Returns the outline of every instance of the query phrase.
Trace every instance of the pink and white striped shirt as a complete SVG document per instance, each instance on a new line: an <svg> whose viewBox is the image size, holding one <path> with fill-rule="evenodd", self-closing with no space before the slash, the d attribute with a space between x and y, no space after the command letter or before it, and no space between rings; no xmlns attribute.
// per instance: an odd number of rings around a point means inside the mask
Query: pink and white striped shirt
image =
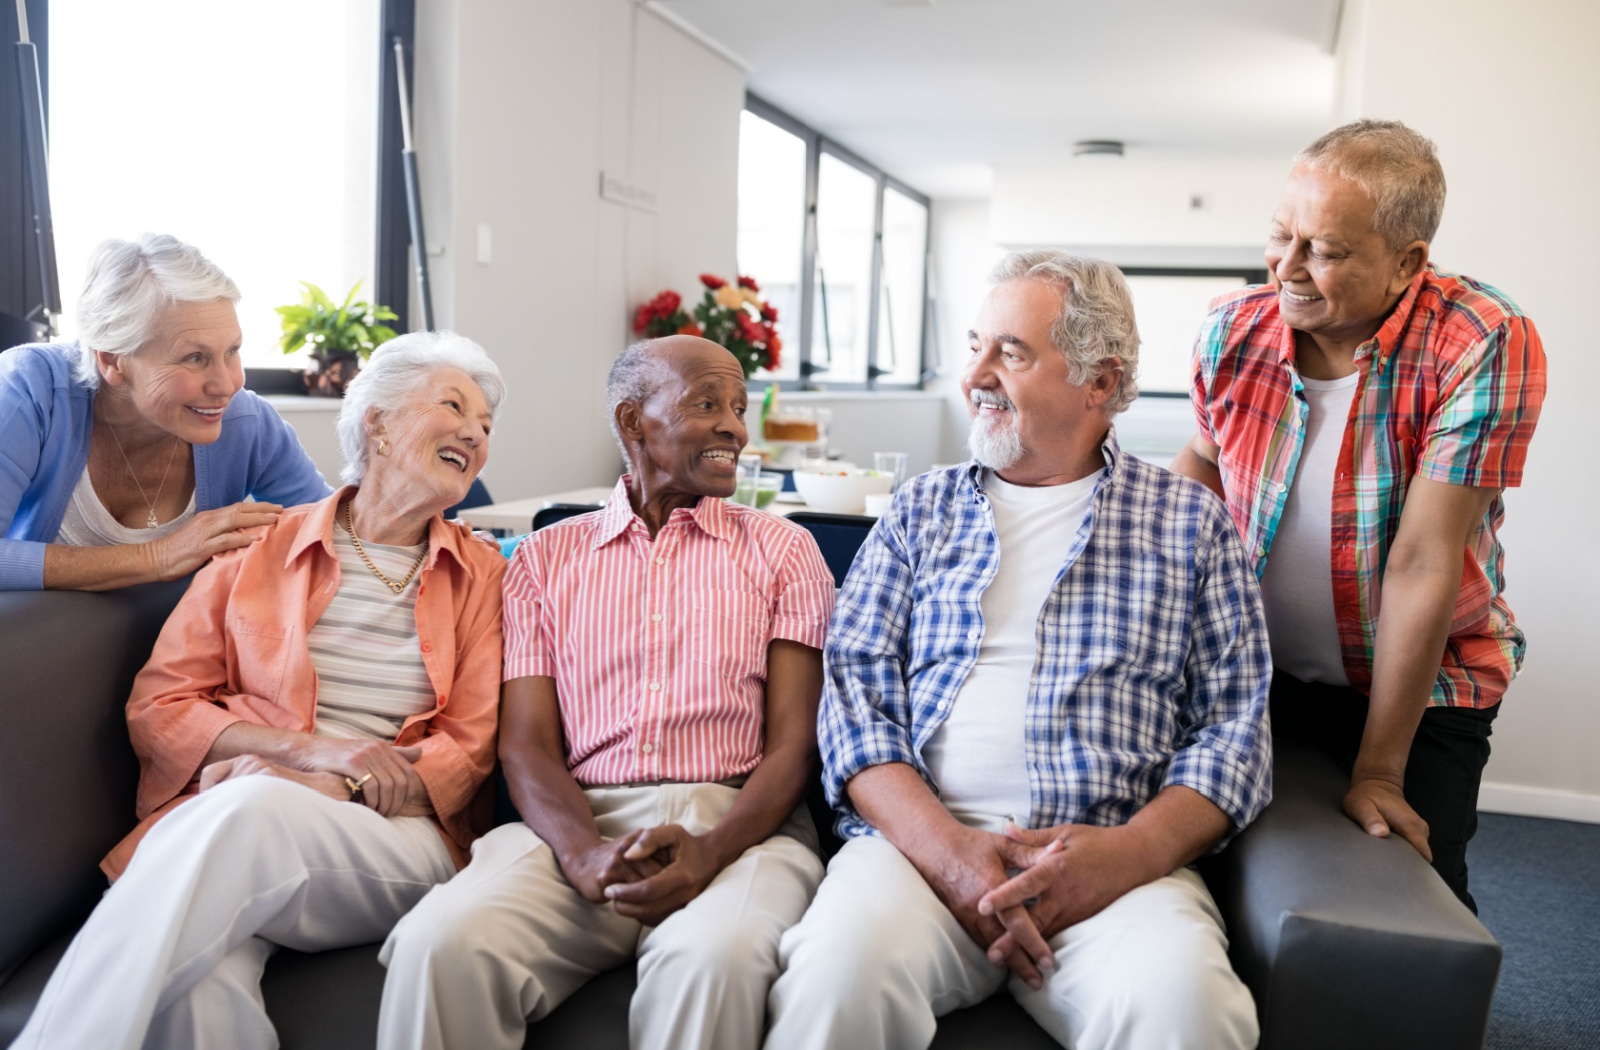
<svg viewBox="0 0 1600 1050"><path fill-rule="evenodd" d="M519 545L511 561L504 589L505 650L504 677L549 676L556 680L570 772L583 787L657 780L704 783L747 774L762 758L767 648L772 639L786 639L821 649L836 593L831 575L810 533L783 518L711 497L673 512L654 540L630 506L625 474L603 510L571 518L534 533Z"/></svg>

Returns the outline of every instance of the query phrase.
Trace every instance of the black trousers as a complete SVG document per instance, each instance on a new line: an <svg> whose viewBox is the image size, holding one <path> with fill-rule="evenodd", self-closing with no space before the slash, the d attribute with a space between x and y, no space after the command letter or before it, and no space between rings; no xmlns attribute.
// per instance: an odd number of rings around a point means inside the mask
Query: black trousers
<svg viewBox="0 0 1600 1050"><path fill-rule="evenodd" d="M1490 753L1489 737L1499 704L1486 709L1429 707L1424 713L1409 754L1404 785L1406 800L1428 825L1432 865L1461 901L1476 913L1476 904L1468 891L1467 846L1477 828L1477 801L1482 772ZM1270 701L1274 741L1320 749L1350 770L1358 753L1367 715L1368 699L1355 688L1303 682L1282 672L1274 672Z"/></svg>

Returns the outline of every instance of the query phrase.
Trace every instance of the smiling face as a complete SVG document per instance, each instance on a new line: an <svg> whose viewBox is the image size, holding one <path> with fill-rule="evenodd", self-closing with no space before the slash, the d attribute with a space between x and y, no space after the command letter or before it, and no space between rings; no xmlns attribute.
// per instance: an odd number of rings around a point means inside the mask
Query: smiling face
<svg viewBox="0 0 1600 1050"><path fill-rule="evenodd" d="M243 369L239 354L242 336L233 304L224 298L205 302L178 302L162 307L152 336L134 352L126 354L97 354L103 382L119 396L127 399L148 424L195 445L208 444L219 439L225 409L243 384Z"/></svg>
<svg viewBox="0 0 1600 1050"><path fill-rule="evenodd" d="M728 497L735 491L737 459L748 438L744 419L747 406L747 389L743 372L734 356L718 344L694 337L672 337L659 341L656 351L663 366L663 378L643 403L624 402L618 406L619 429L629 447L634 476L648 491L673 492L689 496Z"/></svg>
<svg viewBox="0 0 1600 1050"><path fill-rule="evenodd" d="M1273 220L1265 259L1284 320L1291 328L1309 335L1324 349L1353 354L1355 347L1375 334L1428 257L1426 242L1416 241L1394 249L1374 227L1375 201L1359 184L1330 173L1301 166L1292 172Z"/></svg>
<svg viewBox="0 0 1600 1050"><path fill-rule="evenodd" d="M1074 470L1090 454L1097 455L1098 441L1108 424L1102 407L1120 372L1108 367L1099 378L1077 387L1068 382L1068 362L1052 342L1050 329L1062 309L1062 287L1044 280L1020 279L998 283L985 299L969 337L971 355L961 381L972 422L969 444L978 461L1000 473L1005 480L1020 484L1041 484Z"/></svg>
<svg viewBox="0 0 1600 1050"><path fill-rule="evenodd" d="M367 468L362 485L405 494L395 501L420 507L424 514L440 512L460 502L487 461L492 414L481 390L467 373L457 368L445 366L431 370L398 407L386 410L373 409L369 415Z"/></svg>

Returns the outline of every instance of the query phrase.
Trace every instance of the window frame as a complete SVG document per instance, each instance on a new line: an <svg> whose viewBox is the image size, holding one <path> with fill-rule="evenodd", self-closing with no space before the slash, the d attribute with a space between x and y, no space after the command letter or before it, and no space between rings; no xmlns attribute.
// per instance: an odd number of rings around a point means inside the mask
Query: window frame
<svg viewBox="0 0 1600 1050"><path fill-rule="evenodd" d="M1239 277L1245 280L1248 287L1267 283L1269 275L1265 266L1145 266L1118 266L1124 277ZM1189 399L1191 395L1188 391L1148 391L1141 389L1138 396L1142 399Z"/></svg>
<svg viewBox="0 0 1600 1050"><path fill-rule="evenodd" d="M932 377L928 360L930 299L928 283L932 245L932 200L838 142L826 136L753 93L746 92L744 109L801 139L806 145L805 198L804 202L797 338L798 379L752 379L756 385L776 384L781 390L827 391L923 390ZM817 215L821 157L825 153L874 179L875 200L865 376L860 380L829 380L827 372L812 359L813 338L819 319L814 316L818 238ZM913 383L881 381L890 371L879 364L879 331L883 281L883 234L884 192L888 187L926 208L928 216L922 263L922 322L917 348L919 381Z"/></svg>

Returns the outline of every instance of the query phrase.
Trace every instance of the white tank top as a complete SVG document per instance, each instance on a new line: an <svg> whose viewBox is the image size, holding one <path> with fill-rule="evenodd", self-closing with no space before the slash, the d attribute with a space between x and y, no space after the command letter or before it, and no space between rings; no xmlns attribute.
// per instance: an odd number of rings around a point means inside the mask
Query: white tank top
<svg viewBox="0 0 1600 1050"><path fill-rule="evenodd" d="M195 499L192 492L186 508L175 518L154 528L131 528L118 522L105 507L93 488L86 468L79 477L55 540L59 544L84 547L141 544L163 537L182 527L195 513Z"/></svg>

